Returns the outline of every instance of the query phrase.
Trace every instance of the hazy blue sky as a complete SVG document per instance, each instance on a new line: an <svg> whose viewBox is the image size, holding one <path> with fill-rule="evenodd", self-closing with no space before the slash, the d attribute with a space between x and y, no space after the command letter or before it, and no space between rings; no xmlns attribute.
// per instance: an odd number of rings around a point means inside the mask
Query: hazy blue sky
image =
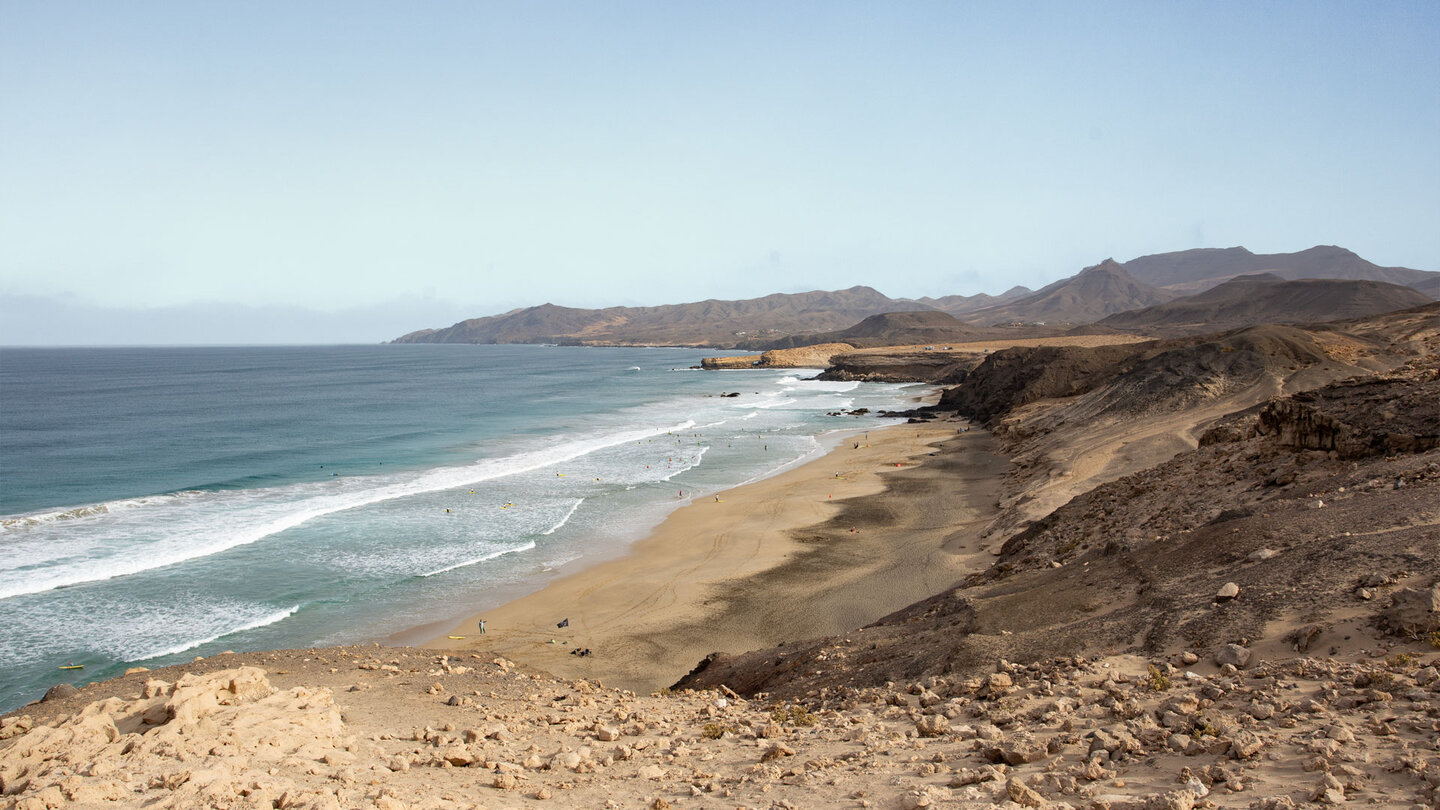
<svg viewBox="0 0 1440 810"><path fill-rule="evenodd" d="M1000 291L1018 283L1036 287L1101 260L1197 247L1245 246L1264 253L1338 243L1379 264L1440 269L1440 2L766 2L90 3L6 1L0 8L0 297L0 342L14 343L42 328L86 342L368 341L545 301L574 306L675 303L867 284L895 297ZM75 333L71 318L111 331Z"/></svg>

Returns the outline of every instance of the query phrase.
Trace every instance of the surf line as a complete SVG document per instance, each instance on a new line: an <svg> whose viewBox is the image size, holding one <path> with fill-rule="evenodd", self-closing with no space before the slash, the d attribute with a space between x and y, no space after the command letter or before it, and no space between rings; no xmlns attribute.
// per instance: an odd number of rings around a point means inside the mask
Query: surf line
<svg viewBox="0 0 1440 810"><path fill-rule="evenodd" d="M193 544L182 542L192 535L211 536L206 527L196 527L191 532L166 538L175 542L151 545L151 553L123 560L112 557L66 565L64 560L49 560L18 577L0 576L0 599L43 592L67 586L127 576L216 554L289 530L319 517L396 499L465 486L536 470L629 442L693 427L693 420L669 427L644 429L574 442L558 452L539 452L493 460L509 465L498 468L492 463L431 471L408 481L393 483L355 494L315 496L293 504L291 513L241 529L212 542Z"/></svg>
<svg viewBox="0 0 1440 810"><path fill-rule="evenodd" d="M576 501L559 522L540 534L548 536L552 534L566 524L584 502L584 498L576 499Z"/></svg>

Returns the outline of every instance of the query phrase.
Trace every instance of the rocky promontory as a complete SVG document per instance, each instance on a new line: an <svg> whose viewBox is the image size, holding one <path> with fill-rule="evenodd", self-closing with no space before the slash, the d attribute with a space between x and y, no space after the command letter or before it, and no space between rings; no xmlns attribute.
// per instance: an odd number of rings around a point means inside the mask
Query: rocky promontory
<svg viewBox="0 0 1440 810"><path fill-rule="evenodd" d="M855 347L849 344L839 343L823 343L796 348L768 350L758 355L702 358L701 367L708 370L752 368L824 368L830 365L835 356L847 352L854 351Z"/></svg>

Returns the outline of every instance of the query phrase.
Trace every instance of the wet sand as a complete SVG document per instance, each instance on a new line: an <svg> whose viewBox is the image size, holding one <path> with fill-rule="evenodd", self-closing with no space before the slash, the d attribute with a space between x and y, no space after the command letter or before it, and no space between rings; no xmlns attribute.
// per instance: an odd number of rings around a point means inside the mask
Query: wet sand
<svg viewBox="0 0 1440 810"><path fill-rule="evenodd" d="M572 573L531 594L466 620L425 647L490 652L567 677L584 677L643 693L670 685L712 651L740 652L794 640L848 631L943 589L980 564L977 536L994 511L996 490L1009 462L993 454L989 435L960 420L896 426L853 437L823 457L769 479L742 486L678 510L625 556ZM486 619L487 634L477 633L477 621Z"/></svg>

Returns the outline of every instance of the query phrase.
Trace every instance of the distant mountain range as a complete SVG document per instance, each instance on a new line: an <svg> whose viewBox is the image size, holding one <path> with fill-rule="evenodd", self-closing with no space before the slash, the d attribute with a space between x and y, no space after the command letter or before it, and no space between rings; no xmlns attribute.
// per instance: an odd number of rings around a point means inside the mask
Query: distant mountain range
<svg viewBox="0 0 1440 810"><path fill-rule="evenodd" d="M1380 267L1344 248L1333 246L1317 246L1300 252L1285 254L1255 254L1242 247L1219 249L1197 249L1140 257L1125 263L1125 269L1135 278L1145 283L1186 293L1203 291L1236 276L1269 272L1288 280L1307 278L1381 281L1415 288L1434 298L1440 297L1440 273L1400 267Z"/></svg>
<svg viewBox="0 0 1440 810"><path fill-rule="evenodd" d="M803 333L768 342L766 349L781 349L829 343L843 343L862 348L867 347L974 341L1003 334L1003 330L973 326L958 319L949 313L936 310L896 312L873 315L846 329L822 333Z"/></svg>
<svg viewBox="0 0 1440 810"><path fill-rule="evenodd" d="M1162 303L1178 297L1178 293L1139 281L1126 271L1125 266L1110 258L1097 265L1086 268L1076 275L1053 283L1031 294L997 305L965 313L961 319L974 324L1084 324L1093 322L1112 314Z"/></svg>
<svg viewBox="0 0 1440 810"><path fill-rule="evenodd" d="M862 342L869 345L917 343L983 338L988 328L1044 325L1053 329L1086 325L1157 332L1191 330L1205 323L1217 329L1263 322L1299 322L1375 314L1380 306L1410 307L1415 298L1395 289L1404 286L1431 299L1440 298L1440 273L1397 267L1380 267L1339 246L1319 246L1293 254L1254 254L1244 248L1200 249L1145 256L1123 263L1109 259L1036 291L1017 286L1001 294L895 300L869 287L764 296L756 299L590 310L548 304L460 322L449 327L412 332L393 341L399 343L552 343L572 345L677 345L753 349L782 348L812 342ZM1289 288L1275 283L1300 279L1370 282L1381 286L1313 285ZM1267 274L1207 297L1196 297L1237 277ZM910 312L908 318L867 319ZM1263 299L1247 300L1257 289L1264 293Z"/></svg>
<svg viewBox="0 0 1440 810"><path fill-rule="evenodd" d="M1380 281L1337 279L1330 278L1286 280L1273 272L1238 276L1208 290L1153 306L1115 314L1098 321L1098 325L1142 334L1208 333L1265 323L1278 324L1310 323L1371 316L1428 304L1433 299L1416 289Z"/></svg>
<svg viewBox="0 0 1440 810"><path fill-rule="evenodd" d="M688 345L714 347L757 345L797 333L830 331L848 327L874 314L932 308L916 301L890 298L869 287L859 286L840 291L774 295L739 301L709 300L695 303L646 307L616 307L594 310L561 307L550 304L515 310L500 315L467 320L446 328L413 332L394 341L401 343L550 343L574 345Z"/></svg>

